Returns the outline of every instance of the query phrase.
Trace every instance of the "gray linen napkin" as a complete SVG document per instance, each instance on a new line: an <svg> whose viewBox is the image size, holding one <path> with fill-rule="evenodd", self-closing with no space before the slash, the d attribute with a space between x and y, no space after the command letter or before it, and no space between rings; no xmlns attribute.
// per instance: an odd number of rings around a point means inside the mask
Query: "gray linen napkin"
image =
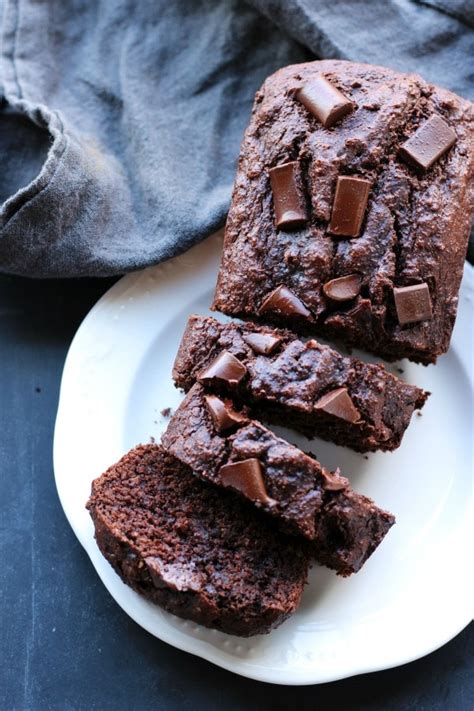
<svg viewBox="0 0 474 711"><path fill-rule="evenodd" d="M279 67L321 56L374 62L417 72L466 96L472 95L473 3L453 0L416 3L405 0L279 0L173 0L3 0L2 11L0 138L0 271L36 277L114 275L159 262L186 250L222 224L228 207L241 137L249 116L254 93L265 77Z"/></svg>

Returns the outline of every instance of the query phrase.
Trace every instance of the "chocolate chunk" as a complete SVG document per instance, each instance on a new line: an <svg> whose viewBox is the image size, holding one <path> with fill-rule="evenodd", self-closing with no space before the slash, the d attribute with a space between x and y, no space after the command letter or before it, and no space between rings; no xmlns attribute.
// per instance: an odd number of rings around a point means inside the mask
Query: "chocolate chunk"
<svg viewBox="0 0 474 711"><path fill-rule="evenodd" d="M263 478L261 465L258 459L253 458L248 459L224 465L220 468L219 473L224 485L237 490L250 499L268 505L277 503L268 496L266 490Z"/></svg>
<svg viewBox="0 0 474 711"><path fill-rule="evenodd" d="M457 136L453 129L437 114L433 114L430 118L421 125L415 132L399 149L399 153L400 157L411 165L424 171L428 169L456 142Z"/></svg>
<svg viewBox="0 0 474 711"><path fill-rule="evenodd" d="M348 98L321 75L320 75L304 86L297 92L296 97L322 124L326 128L330 128L338 121L353 110L354 105Z"/></svg>
<svg viewBox="0 0 474 711"><path fill-rule="evenodd" d="M240 383L247 373L247 369L234 355L227 351L223 351L209 366L199 373L197 379L201 384L210 386L216 383L223 383L230 386L235 386Z"/></svg>
<svg viewBox="0 0 474 711"><path fill-rule="evenodd" d="M282 284L268 295L264 299L259 309L259 314L271 312L272 313L286 317L291 316L296 316L303 317L309 320L313 320L311 313L297 296L289 289Z"/></svg>
<svg viewBox="0 0 474 711"><path fill-rule="evenodd" d="M326 467L322 467L321 474L324 481L323 486L325 490L332 491L340 491L345 489L349 487L349 482L347 478L341 476L339 468L338 468L333 472L329 471Z"/></svg>
<svg viewBox="0 0 474 711"><path fill-rule="evenodd" d="M248 418L244 415L234 410L230 404L213 395L205 396L205 401L217 432L221 433L230 429L241 426L248 422Z"/></svg>
<svg viewBox="0 0 474 711"><path fill-rule="evenodd" d="M318 400L314 405L314 409L321 411L348 422L353 423L357 422L360 418L360 414L354 405L348 393L347 388L341 387L327 393Z"/></svg>
<svg viewBox="0 0 474 711"><path fill-rule="evenodd" d="M351 176L338 176L330 224L328 229L330 233L338 236L357 237L360 232L367 204L371 183L370 181L360 178Z"/></svg>
<svg viewBox="0 0 474 711"><path fill-rule="evenodd" d="M273 353L281 343L282 339L271 334L259 333L250 333L243 336L243 340L249 345L256 354L269 355Z"/></svg>
<svg viewBox="0 0 474 711"><path fill-rule="evenodd" d="M350 300L354 298L359 294L361 287L361 279L359 275L353 274L336 278L327 282L323 286L323 291L326 297L337 302L342 302Z"/></svg>
<svg viewBox="0 0 474 711"><path fill-rule="evenodd" d="M429 289L426 283L404 287L394 287L393 291L398 320L400 325L404 325L418 322L428 320L432 318L432 307Z"/></svg>
<svg viewBox="0 0 474 711"><path fill-rule="evenodd" d="M154 586L159 589L164 588L169 588L176 591L198 590L202 589L203 583L203 574L196 571L191 564L184 562L180 562L175 564L166 563L157 556L149 556L144 559Z"/></svg>
<svg viewBox="0 0 474 711"><path fill-rule="evenodd" d="M274 205L276 222L277 229L294 229L299 227L306 223L307 219L303 196L301 191L299 174L300 170L298 161L294 161L276 167L269 170L270 179Z"/></svg>

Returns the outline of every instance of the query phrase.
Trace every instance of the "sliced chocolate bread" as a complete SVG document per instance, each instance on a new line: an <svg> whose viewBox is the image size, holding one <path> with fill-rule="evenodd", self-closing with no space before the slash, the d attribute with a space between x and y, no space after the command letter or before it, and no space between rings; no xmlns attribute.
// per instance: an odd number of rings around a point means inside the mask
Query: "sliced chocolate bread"
<svg viewBox="0 0 474 711"><path fill-rule="evenodd" d="M137 446L93 482L91 496L87 505L94 523L97 543L103 554L123 580L135 590L173 614L234 635L247 636L266 633L283 622L297 608L307 577L309 556L300 543L276 530L270 519L230 491L222 491L193 475L190 469L155 445Z"/></svg>
<svg viewBox="0 0 474 711"><path fill-rule="evenodd" d="M313 458L274 434L258 422L250 419L245 411L237 411L231 402L206 393L202 386L195 383L170 421L162 440L162 446L171 454L187 465L201 478L222 487L235 490L272 516L285 531L301 535L311 541L311 551L316 560L345 576L357 571L377 547L395 520L391 514L380 509L368 498L354 492L346 479L337 472L331 473Z"/></svg>
<svg viewBox="0 0 474 711"><path fill-rule="evenodd" d="M309 437L318 436L359 451L393 450L399 446L414 410L423 406L429 393L404 382L387 371L383 365L365 363L353 357L345 357L333 349L314 340L303 342L289 331L258 326L250 322L221 323L210 317L190 316L173 368L173 377L177 385L187 391L197 380L216 392L231 395L238 403L250 405L253 416L273 423L291 426Z"/></svg>

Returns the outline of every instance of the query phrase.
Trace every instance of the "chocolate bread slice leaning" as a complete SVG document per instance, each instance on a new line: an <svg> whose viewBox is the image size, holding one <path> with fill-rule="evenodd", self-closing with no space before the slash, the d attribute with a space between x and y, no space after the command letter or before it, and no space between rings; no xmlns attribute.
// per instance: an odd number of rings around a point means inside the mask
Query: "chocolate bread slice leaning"
<svg viewBox="0 0 474 711"><path fill-rule="evenodd" d="M225 234L223 255L213 307L231 316L258 318L312 334L321 334L373 352L391 361L404 357L429 364L448 349L457 309L458 294L474 209L474 104L415 76L380 67L334 60L325 60L285 67L268 78L256 95L250 124L244 137Z"/></svg>
<svg viewBox="0 0 474 711"><path fill-rule="evenodd" d="M319 436L358 451L393 450L399 446L414 410L422 407L428 394L419 388L405 383L391 374L381 365L364 363L356 358L343 356L333 349L312 340L304 343L289 331L260 327L248 322L232 322L223 324L210 317L190 316L174 365L173 376L176 384L187 391L196 380L218 392L230 395L239 403L249 405L254 416L258 419L293 427L309 437ZM239 372L233 374L230 362Z"/></svg>
<svg viewBox="0 0 474 711"><path fill-rule="evenodd" d="M221 487L235 490L272 516L285 531L303 536L311 542L311 551L316 560L346 576L358 571L382 540L395 520L391 514L380 509L368 498L354 492L345 478L322 467L319 462L277 436L258 422L249 419L246 412L236 410L231 402L208 393L197 383L191 389L172 418L162 438L162 446L171 454L187 465L200 477Z"/></svg>
<svg viewBox="0 0 474 711"><path fill-rule="evenodd" d="M277 531L261 513L229 491L221 491L195 477L190 469L154 445L145 445L132 450L93 483L91 496L87 505L94 523L97 543L103 554L123 580L135 590L175 615L230 634L245 636L266 633L283 622L298 606L308 572L308 555L300 544Z"/></svg>

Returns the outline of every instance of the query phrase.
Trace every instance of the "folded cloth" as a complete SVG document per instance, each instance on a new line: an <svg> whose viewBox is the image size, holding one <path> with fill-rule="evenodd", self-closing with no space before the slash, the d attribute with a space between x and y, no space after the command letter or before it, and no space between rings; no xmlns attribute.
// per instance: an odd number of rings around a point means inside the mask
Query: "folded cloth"
<svg viewBox="0 0 474 711"><path fill-rule="evenodd" d="M418 72L426 80L448 88L467 98L474 99L474 86L472 64L474 53L474 0L330 0L251 0L252 5L277 24L290 36L304 44L321 58L339 58L388 66L404 72Z"/></svg>
<svg viewBox="0 0 474 711"><path fill-rule="evenodd" d="M0 271L37 277L109 275L122 273L162 261L184 251L223 224L228 206L240 141L250 113L254 92L266 76L283 65L323 56L369 61L415 71L468 97L471 91L469 58L474 55L471 2L452 0L413 3L406 0L331 0L254 0L248 5L239 0L50 0L3 0L2 11L0 138L2 165L0 180Z"/></svg>

